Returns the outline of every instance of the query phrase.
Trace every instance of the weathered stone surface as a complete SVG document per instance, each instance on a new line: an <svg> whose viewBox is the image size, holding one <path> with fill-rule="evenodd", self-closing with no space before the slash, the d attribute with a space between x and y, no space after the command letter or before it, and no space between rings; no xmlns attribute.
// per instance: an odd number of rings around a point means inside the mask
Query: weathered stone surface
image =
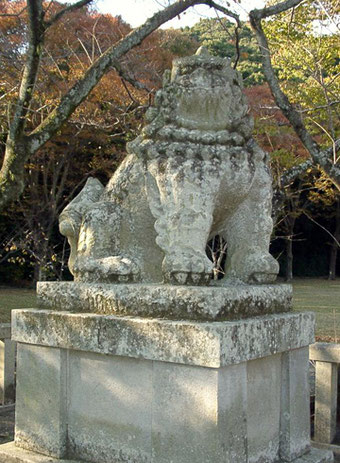
<svg viewBox="0 0 340 463"><path fill-rule="evenodd" d="M315 400L315 424L314 441L319 442L332 443L333 440L336 434L337 422L337 411L338 373L338 365L334 363L318 361L316 363Z"/></svg>
<svg viewBox="0 0 340 463"><path fill-rule="evenodd" d="M75 349L131 357L213 367L234 364L309 345L314 339L314 314L306 312L302 313L280 314L229 322L209 322L177 321L131 317L121 317L90 314L72 314L65 312L54 312L43 310L31 310L23 309L12 311L12 336L14 340L25 343Z"/></svg>
<svg viewBox="0 0 340 463"><path fill-rule="evenodd" d="M278 284L272 285L231 285L220 287L197 287L168 285L124 284L101 284L73 282L39 282L37 288L38 300L42 307L59 310L68 310L78 312L91 312L103 314L130 315L176 319L211 320L228 320L237 319L272 313L286 312L291 310L292 290L291 285Z"/></svg>
<svg viewBox="0 0 340 463"><path fill-rule="evenodd" d="M302 368L301 365L308 365L309 361L308 352L308 346L300 349L295 349L282 354L281 389L281 423L280 454L281 458L289 462L294 460L305 453L310 449L310 404L309 381L309 373L308 368Z"/></svg>
<svg viewBox="0 0 340 463"><path fill-rule="evenodd" d="M280 413L281 405L280 401L281 381L281 354L277 354L269 357L249 361L247 367L247 429L248 451L248 463L273 462L278 459L280 440Z"/></svg>
<svg viewBox="0 0 340 463"><path fill-rule="evenodd" d="M334 363L340 363L340 344L332 343L327 343L317 342L310 346L309 351L309 358L316 361Z"/></svg>
<svg viewBox="0 0 340 463"><path fill-rule="evenodd" d="M21 367L17 369L16 410L15 433L15 441L18 446L56 458L62 458L66 451L66 438L67 432L66 409L67 386L66 379L66 351L62 350L34 345L18 344L18 363Z"/></svg>
<svg viewBox="0 0 340 463"><path fill-rule="evenodd" d="M172 282L176 284L205 285L211 280L212 264L205 252L208 240L218 234L229 242L226 269L227 278L254 283L266 283L274 281L278 272L278 264L268 251L272 228L271 211L272 186L266 155L251 137L253 124L242 88L241 76L231 68L229 60L213 57L201 51L197 55L175 60L171 75L167 74L163 87L155 96L155 106L146 113L148 123L139 137L128 145L128 155L105 188L99 182L89 180L84 189L61 213L60 230L68 239L71 246L70 269L76 281L125 283L131 281L155 283Z"/></svg>
<svg viewBox="0 0 340 463"><path fill-rule="evenodd" d="M221 368L218 375L218 389L217 393L218 403L218 413L217 417L218 421L219 440L225 451L226 462L239 463L243 463L247 460L248 450L247 428L248 414L248 403L247 362L243 362L239 364Z"/></svg>
<svg viewBox="0 0 340 463"><path fill-rule="evenodd" d="M64 357L63 366L69 373L66 378L68 395L57 393L64 388L58 381L54 386L50 401L56 395L61 398L66 406L62 407L60 418L67 428L66 443L59 442L61 448L66 449L67 458L72 458L76 461L92 461L96 463L222 463L283 463L289 461L296 463L329 463L333 461L331 452L310 450L296 459L279 458L280 443L283 436L281 416L286 404L281 401L281 375L287 367L287 362L282 362L283 353L219 368L208 368L157 361L142 360L71 350ZM0 447L0 462L53 463L69 461L25 452L12 446ZM46 364L44 372L51 381L55 376L55 367L47 350L54 351L59 349L34 346L37 352L48 354L40 360ZM28 389L32 404L41 401L41 388ZM305 355L296 355L296 362L301 370L306 370L307 364ZM17 410L17 419L22 420L26 411L19 402ZM31 370L35 360L29 356L25 365L27 371ZM36 428L35 413L26 423ZM286 445L288 440L295 437L287 434L283 437ZM37 436L31 433L32 445ZM49 401L44 400L46 414ZM49 441L45 441L43 445L50 446ZM33 346L20 346L28 349ZM303 352L305 348L297 350Z"/></svg>
<svg viewBox="0 0 340 463"><path fill-rule="evenodd" d="M217 398L218 382L218 371L214 369L201 368L186 366L181 366L164 362L156 362L154 366L154 399L152 413L153 423L152 450L152 460L158 463L168 463L172 460L177 462L182 461L192 462L201 461L208 463L221 463L226 460L227 449L222 446L220 440L222 430L218 427L218 402Z"/></svg>
<svg viewBox="0 0 340 463"><path fill-rule="evenodd" d="M2 405L4 405L11 401L14 401L15 397L15 374L16 352L16 344L8 338L6 339L0 340L0 401Z"/></svg>
<svg viewBox="0 0 340 463"><path fill-rule="evenodd" d="M0 462L3 463L85 463L79 460L61 459L54 458L23 449L15 445L13 441L2 445L0 445Z"/></svg>
<svg viewBox="0 0 340 463"><path fill-rule="evenodd" d="M333 463L334 459L333 452L325 450L321 450L314 448L311 449L311 450L304 455L294 460L293 459L294 463Z"/></svg>
<svg viewBox="0 0 340 463"><path fill-rule="evenodd" d="M139 359L133 359L76 351L71 351L69 357L69 369L70 373L68 387L69 393L68 404L68 455L88 461L104 463L121 462L142 463L151 462L151 447L153 398L152 387L154 375L153 368L153 362Z"/></svg>
<svg viewBox="0 0 340 463"><path fill-rule="evenodd" d="M0 462L3 463L84 463L84 460L54 459L16 447L13 442L1 445L0 446ZM313 449L304 456L293 461L293 463L333 463L334 461L333 453L328 450ZM276 463L286 463L286 461L280 460ZM239 462L237 460L233 460L229 463ZM204 461L200 462L196 461L195 463L205 463ZM246 463L246 459L241 462Z"/></svg>

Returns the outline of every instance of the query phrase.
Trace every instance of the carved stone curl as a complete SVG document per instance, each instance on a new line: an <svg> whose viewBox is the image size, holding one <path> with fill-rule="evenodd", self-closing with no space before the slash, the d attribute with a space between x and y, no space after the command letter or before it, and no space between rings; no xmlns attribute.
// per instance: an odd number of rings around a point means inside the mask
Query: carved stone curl
<svg viewBox="0 0 340 463"><path fill-rule="evenodd" d="M82 191L63 211L60 218L60 230L69 240L71 246L70 269L76 281L117 282L139 281L149 283L171 282L177 284L208 284L211 278L212 264L205 252L207 241L217 234L222 235L228 244L226 279L237 279L249 283L268 283L274 281L278 272L278 262L268 253L270 236L272 230L271 207L272 190L266 155L252 139L253 124L238 73L231 68L228 60L210 56L203 48L195 56L174 60L172 72L166 73L163 88L157 92L154 106L147 111L147 124L140 136L128 145L128 154L105 188L97 180L89 179Z"/></svg>

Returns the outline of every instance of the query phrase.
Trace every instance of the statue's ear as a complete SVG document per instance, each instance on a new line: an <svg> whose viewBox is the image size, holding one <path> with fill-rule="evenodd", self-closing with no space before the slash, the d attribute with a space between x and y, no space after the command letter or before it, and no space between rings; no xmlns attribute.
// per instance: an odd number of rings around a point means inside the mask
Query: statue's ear
<svg viewBox="0 0 340 463"><path fill-rule="evenodd" d="M92 177L89 177L80 193L68 204L62 212L62 214L67 213L72 210L77 210L80 214L84 210L88 208L88 206L95 202L99 201L101 195L104 189L104 187L99 180Z"/></svg>
<svg viewBox="0 0 340 463"><path fill-rule="evenodd" d="M99 199L104 189L104 187L98 179L91 177L89 177L86 182L83 188L80 192L70 203L65 209L65 210L72 205L74 205L77 203L97 202Z"/></svg>
<svg viewBox="0 0 340 463"><path fill-rule="evenodd" d="M72 228L79 227L81 223L84 212L91 207L91 205L95 203L99 200L104 188L100 181L94 178L90 177L81 191L65 208L61 213L59 217L60 229L61 233L67 236L77 232Z"/></svg>

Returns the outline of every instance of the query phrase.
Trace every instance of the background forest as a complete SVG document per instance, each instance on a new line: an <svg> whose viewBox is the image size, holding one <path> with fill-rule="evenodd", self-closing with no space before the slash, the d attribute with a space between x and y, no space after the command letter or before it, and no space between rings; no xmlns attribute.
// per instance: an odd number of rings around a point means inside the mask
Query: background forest
<svg viewBox="0 0 340 463"><path fill-rule="evenodd" d="M19 200L11 204L0 217L0 282L15 285L30 284L36 280L70 278L67 268L68 245L58 231L58 214L81 189L89 176L97 177L105 184L125 155L125 143L136 136L143 125L143 117L162 81L162 76L174 58L193 54L200 45L206 46L212 54L229 58L243 76L245 89L255 121L255 138L270 155L274 189L273 215L275 226L272 241L272 252L281 264L281 275L289 280L294 276L328 276L332 278L340 274L339 244L340 240L340 201L339 192L328 177L309 161L308 153L276 104L264 79L259 49L249 23L234 24L227 19L217 17L213 19L202 19L191 28L157 30L124 56L122 63L131 79L113 69L106 73L87 99L79 106L56 136L35 153L26 166L25 190ZM322 147L339 138L340 72L339 43L339 4L336 0L321 2L305 2L295 11L291 10L266 21L264 26L270 45L275 72L290 100L301 114L307 127ZM48 116L60 100L61 96L104 51L131 31L131 27L121 18L101 14L91 6L68 13L50 27L46 35L35 99L30 106L28 124L34 127ZM17 96L27 41L27 17L23 2L0 2L0 14L13 13L13 7L20 15L0 16L0 157L4 155L10 112ZM222 260L226 245L215 239L208 252L218 265ZM283 182L286 170L295 167L296 174ZM58 11L59 4L55 1L52 6ZM334 146L334 165L338 155Z"/></svg>

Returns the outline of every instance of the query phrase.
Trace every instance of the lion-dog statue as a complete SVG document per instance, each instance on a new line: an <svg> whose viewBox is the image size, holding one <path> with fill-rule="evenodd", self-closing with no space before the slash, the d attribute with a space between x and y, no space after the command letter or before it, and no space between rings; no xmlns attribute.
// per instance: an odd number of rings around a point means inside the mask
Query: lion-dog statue
<svg viewBox="0 0 340 463"><path fill-rule="evenodd" d="M172 71L165 72L163 88L156 93L154 105L146 113L147 124L140 135L127 146L128 155L104 188L98 180L90 178L80 193L62 212L60 218L60 232L68 238L71 248L69 267L76 281L116 283L131 282L206 285L211 279L213 265L206 255L207 241L216 235L220 235L228 242L225 282L237 280L247 283L269 283L275 280L278 272L278 263L269 253L269 243L272 230L271 210L272 190L266 155L252 138L253 123L243 91L240 75L230 67L229 60L210 56L202 47L195 55L175 60Z"/></svg>

